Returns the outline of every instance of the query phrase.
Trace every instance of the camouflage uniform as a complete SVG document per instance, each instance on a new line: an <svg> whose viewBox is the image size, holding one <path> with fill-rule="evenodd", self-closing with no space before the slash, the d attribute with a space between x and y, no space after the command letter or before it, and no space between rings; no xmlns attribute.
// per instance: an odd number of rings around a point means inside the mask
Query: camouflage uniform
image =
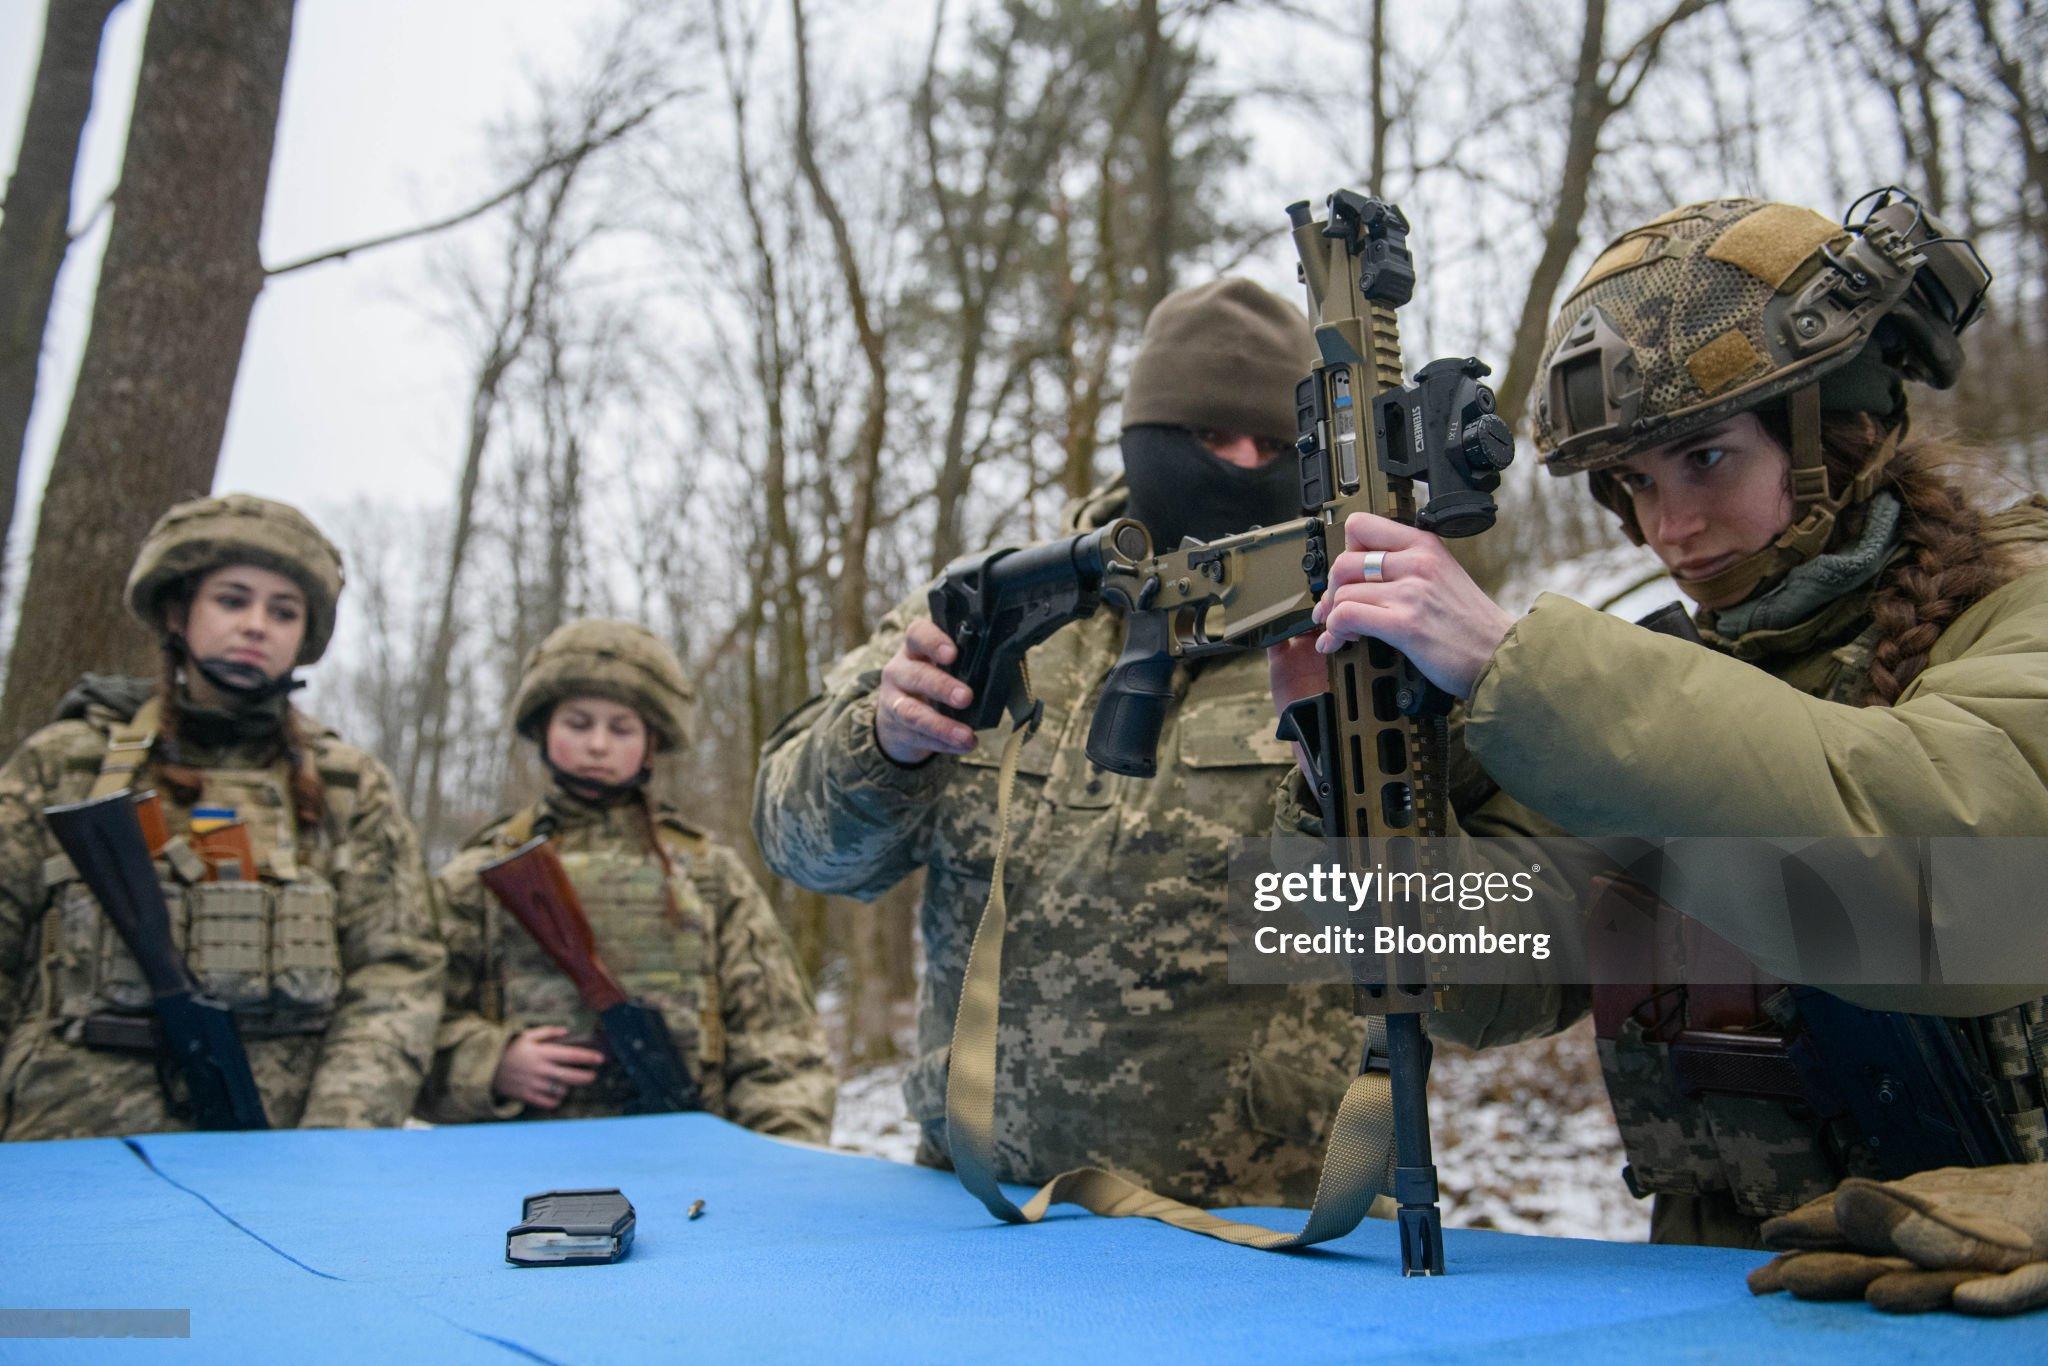
<svg viewBox="0 0 2048 1366"><path fill-rule="evenodd" d="M273 744L205 749L181 741L178 757L207 780L197 805L216 805L227 790L250 820L261 878L276 899L252 960L237 955L235 908L211 905L162 867L186 955L203 986L235 1005L250 1064L272 1125L371 1127L403 1122L431 1057L444 961L417 838L383 765L302 717L302 733L313 736L307 758L327 790L328 817L319 829L297 829ZM168 1113L151 1053L89 1047L82 1041L88 1016L146 1021L148 995L134 961L62 858L40 815L46 806L83 800L101 769L111 733L132 716L148 685L75 692L65 718L31 736L0 771L0 1026L8 1027L0 1061L0 1139L43 1139L175 1130L190 1127ZM186 834L192 810L157 782L172 836Z"/></svg>
<svg viewBox="0 0 2048 1366"><path fill-rule="evenodd" d="M1119 1169L1171 1197L1208 1204L1309 1203L1326 1126L1362 1051L1363 1031L1343 989L1236 986L1226 981L1226 857L1231 839L1266 833L1273 787L1292 756L1277 739L1263 657L1246 653L1183 669L1159 745L1159 776L1149 781L1106 774L1087 762L1083 747L1100 686L1120 650L1121 620L1108 611L1062 629L1028 656L1030 682L1046 708L1042 728L1021 750L1012 843L996 1088L997 1176L1032 1183L1077 1165ZM753 829L776 873L817 890L871 899L919 869L926 875L920 918L926 960L918 1011L918 1055L904 1087L911 1114L925 1129L924 1161L942 1161L947 1054L970 941L987 894L996 844L997 767L1008 726L982 735L971 754L898 767L875 741L873 691L908 622L925 611L922 596L891 611L869 642L833 667L823 693L785 720L764 747ZM1068 513L1067 531L1098 527L1123 512L1124 493L1114 485Z"/></svg>
<svg viewBox="0 0 2048 1366"><path fill-rule="evenodd" d="M776 915L735 851L709 839L664 805L653 815L672 873L650 844L647 808L635 799L593 806L556 787L534 808L482 830L437 876L445 898L444 930L450 951L448 1002L436 1066L422 1101L422 1114L441 1123L510 1118L576 1118L627 1114L635 1097L621 1069L607 1065L592 1085L572 1089L556 1111L533 1111L492 1093L491 1080L507 1045L523 1029L559 1024L578 1034L596 1030L596 1019L578 1000L573 985L478 880L477 870L540 832L550 835L592 924L599 955L631 996L659 1008L707 1110L759 1131L822 1143L829 1139L836 1087L814 1005Z"/></svg>
<svg viewBox="0 0 2048 1366"><path fill-rule="evenodd" d="M645 796L645 775L617 792L582 796L557 780L540 803L481 830L439 874L451 964L437 1060L421 1112L437 1122L620 1115L634 1108L635 1094L622 1068L608 1064L591 1085L572 1089L555 1111L535 1111L495 1094L492 1081L507 1046L523 1030L555 1024L586 1035L599 1026L569 979L478 879L479 870L540 834L549 837L594 932L598 957L631 996L659 1009L707 1110L761 1132L825 1143L829 1136L837 1089L814 1005L783 928L739 856ZM632 623L587 619L559 628L529 658L513 708L515 729L544 747L548 718L557 703L578 696L600 696L634 708L648 725L651 749L668 750L687 742L694 717L693 691L672 651Z"/></svg>
<svg viewBox="0 0 2048 1366"><path fill-rule="evenodd" d="M383 765L287 707L288 678L272 679L260 690L218 681L172 628L171 605L211 569L249 563L292 578L304 594L304 631L295 662L314 664L331 640L344 579L339 552L297 508L234 493L177 504L158 520L141 547L124 591L129 610L185 668L197 668L231 701L203 710L184 692L160 702L145 682L91 678L63 703L59 721L27 739L0 773L0 1139L55 1138L189 1128L166 1107L148 1034L151 995L136 963L44 826L42 809L126 789L157 791L169 838L157 856L175 940L202 991L233 1008L270 1125L369 1127L403 1122L431 1057L445 962L417 837ZM203 857L191 826L195 807L233 808L248 839L228 874ZM301 737L300 772L310 769L323 789L324 816L310 828L298 818L288 735ZM201 784L189 803L155 770L169 751ZM172 701L174 722L159 735L159 713Z"/></svg>

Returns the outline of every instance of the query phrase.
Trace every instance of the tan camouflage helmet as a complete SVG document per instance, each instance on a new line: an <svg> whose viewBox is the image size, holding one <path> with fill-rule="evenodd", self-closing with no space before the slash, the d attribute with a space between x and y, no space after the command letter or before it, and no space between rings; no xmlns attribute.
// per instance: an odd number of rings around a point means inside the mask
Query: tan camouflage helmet
<svg viewBox="0 0 2048 1366"><path fill-rule="evenodd" d="M1912 197L1886 189L1866 218L1847 228L1805 208L1750 199L1726 199L1684 206L1620 235L1600 254L1559 310L1542 357L1536 438L1547 469L1562 474L1610 466L1645 446L1666 442L1767 402L1853 361L1874 338L1885 363L1902 377L1945 388L1953 384L1963 359L1956 335L1975 318L1990 277L1970 243L1953 237Z"/></svg>
<svg viewBox="0 0 2048 1366"><path fill-rule="evenodd" d="M187 501L173 506L156 522L142 544L127 581L126 600L131 614L160 635L167 631L166 609L173 594L205 572L231 564L252 564L294 579L307 597L307 629L296 660L301 666L319 660L334 632L338 601L345 582L340 553L307 516L288 504L245 494L231 494Z"/></svg>
<svg viewBox="0 0 2048 1366"><path fill-rule="evenodd" d="M677 748L691 740L695 710L694 690L674 652L642 626L618 620L588 619L567 624L554 631L529 655L512 707L515 727L520 734L541 744L549 715L558 703L573 696L599 696L634 708L648 725L659 749Z"/></svg>
<svg viewBox="0 0 2048 1366"><path fill-rule="evenodd" d="M1559 475L1607 469L1638 453L1780 399L1787 401L1792 437L1794 523L1768 563L1752 564L1741 574L1753 588L1758 576L1819 553L1841 508L1870 497L1884 459L1878 459L1845 489L1829 489L1818 440L1822 410L1871 412L1894 428L1902 414L1899 379L1949 388L1963 363L1957 335L1977 317L1991 276L1970 242L1952 236L1914 197L1889 186L1857 201L1845 226L1805 208L1738 197L1686 205L1620 235L1598 256L1557 313L1540 364L1535 438L1546 469ZM1626 507L1617 508L1632 536L1640 538Z"/></svg>

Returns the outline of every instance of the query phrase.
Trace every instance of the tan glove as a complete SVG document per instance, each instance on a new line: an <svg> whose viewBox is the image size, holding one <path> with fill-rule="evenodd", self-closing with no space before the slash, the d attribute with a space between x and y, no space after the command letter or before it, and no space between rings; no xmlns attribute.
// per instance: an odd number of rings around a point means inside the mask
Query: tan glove
<svg viewBox="0 0 2048 1366"><path fill-rule="evenodd" d="M1977 1168L1943 1168L1887 1183L1852 1177L1833 1192L1763 1224L1762 1241L1782 1255L1751 1273L1748 1286L1758 1295L1786 1290L1803 1299L1862 1299L1887 1312L1922 1312L1943 1307L1978 1315L2011 1315L2048 1305L2048 1163Z"/></svg>

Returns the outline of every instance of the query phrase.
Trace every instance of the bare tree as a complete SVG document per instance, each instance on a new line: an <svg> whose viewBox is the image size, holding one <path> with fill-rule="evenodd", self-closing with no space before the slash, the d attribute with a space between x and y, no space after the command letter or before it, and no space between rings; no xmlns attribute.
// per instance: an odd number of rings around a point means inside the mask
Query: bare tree
<svg viewBox="0 0 2048 1366"><path fill-rule="evenodd" d="M950 392L935 488L934 530L928 562L933 573L965 550L965 509L978 453L970 432L977 411L1000 412L982 389L994 323L1037 215L1046 201L1048 175L1072 134L1094 67L1109 56L1122 32L1085 2L1065 5L1050 29L1036 11L1016 0L1005 0L987 23L969 27L969 66L948 75L941 63L948 7L942 1L936 12L914 109L936 252L952 307L945 310L952 347ZM999 399L1014 393L1030 357L1017 357L995 389ZM949 139L948 119L966 120L969 134Z"/></svg>
<svg viewBox="0 0 2048 1366"><path fill-rule="evenodd" d="M855 249L846 216L825 177L817 152L803 0L791 0L794 40L796 114L793 138L798 163L820 213L828 226L850 316L867 376L859 428L844 467L851 492L839 542L840 573L836 585L831 646L835 652L852 648L866 635L869 542L876 525L882 456L885 448L890 397L888 339L876 317L865 274Z"/></svg>
<svg viewBox="0 0 2048 1366"><path fill-rule="evenodd" d="M2018 204L2021 228L2035 238L2044 262L2048 264L2048 125L2043 122L2042 101L2035 84L2042 76L2040 64L2048 44L2048 26L2029 0L2022 0L2016 33L2008 35L1994 0L1972 0L1971 9L2005 116L2010 119L2020 149L2023 190Z"/></svg>
<svg viewBox="0 0 2048 1366"><path fill-rule="evenodd" d="M404 768L406 794L427 830L439 832L442 814L443 764L450 737L451 670L461 629L461 585L477 525L478 493L510 372L525 356L577 252L589 241L589 230L571 220L570 206L580 175L599 146L588 134L609 120L604 96L594 96L582 113L568 143L585 151L561 161L515 207L507 232L507 264L493 293L472 282L466 289L473 314L482 324L482 338L469 398L469 419L439 600L429 644L421 660L416 711L420 736ZM556 141L556 131L547 129L542 139Z"/></svg>
<svg viewBox="0 0 2048 1366"><path fill-rule="evenodd" d="M65 687L87 668L147 668L149 649L122 613L121 582L145 531L167 504L210 490L251 309L263 279L258 243L293 17L292 0L156 0L150 14L121 180L79 377L41 509L28 583L0 717L0 741L10 747L46 716Z"/></svg>
<svg viewBox="0 0 2048 1366"><path fill-rule="evenodd" d="M1569 101L1563 153L1544 224L1541 249L1523 297L1498 394L1500 411L1518 420L1526 407L1554 302L1566 270L1579 245L1592 192L1602 133L1616 116L1628 107L1657 65L1665 43L1674 30L1720 0L1679 0L1611 58L1608 54L1608 0L1585 0L1577 54L1569 84Z"/></svg>
<svg viewBox="0 0 2048 1366"><path fill-rule="evenodd" d="M0 584L4 584L8 533L13 517L23 450L37 386L42 343L57 278L69 247L72 189L80 138L90 107L101 39L107 18L120 0L47 0L43 41L15 167L8 181L4 210L0 212L0 463Z"/></svg>

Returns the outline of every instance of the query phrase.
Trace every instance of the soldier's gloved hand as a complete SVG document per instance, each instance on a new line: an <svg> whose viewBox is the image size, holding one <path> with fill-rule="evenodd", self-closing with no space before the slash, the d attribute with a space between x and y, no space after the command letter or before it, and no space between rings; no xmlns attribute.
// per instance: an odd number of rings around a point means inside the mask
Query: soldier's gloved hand
<svg viewBox="0 0 2048 1366"><path fill-rule="evenodd" d="M963 707L972 700L972 691L942 668L957 657L957 648L945 632L928 620L912 621L897 652L885 663L875 698L875 732L878 745L893 762L907 766L921 763L935 753L964 754L975 748L976 738L971 728L938 712L937 706Z"/></svg>
<svg viewBox="0 0 2048 1366"><path fill-rule="evenodd" d="M1891 1182L1851 1178L1835 1191L1763 1225L1764 1245L1784 1254L1749 1275L1752 1293L1767 1294L1783 1289L1805 1299L1862 1299L1890 1313L1948 1308L1977 1315L2012 1315L2048 1305L2048 1163L1978 1168L1943 1168Z"/></svg>

